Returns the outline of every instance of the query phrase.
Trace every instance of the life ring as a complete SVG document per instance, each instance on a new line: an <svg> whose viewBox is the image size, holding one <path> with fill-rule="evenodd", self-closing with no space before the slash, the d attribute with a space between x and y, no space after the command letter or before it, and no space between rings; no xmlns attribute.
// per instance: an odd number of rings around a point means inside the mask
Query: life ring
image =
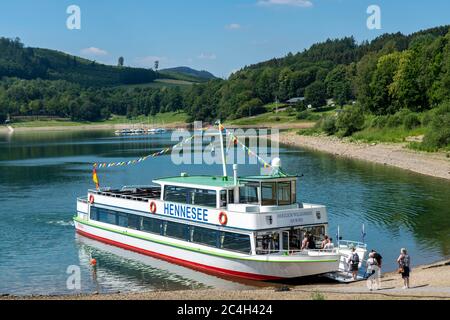
<svg viewBox="0 0 450 320"><path fill-rule="evenodd" d="M222 212L220 212L219 217L219 223L222 225L226 225L228 221L228 217L227 217L226 213Z"/></svg>
<svg viewBox="0 0 450 320"><path fill-rule="evenodd" d="M89 203L92 204L93 204L95 200L93 195L91 194L89 197Z"/></svg>
<svg viewBox="0 0 450 320"><path fill-rule="evenodd" d="M154 214L155 212L156 214L157 207L155 202L153 200L150 204L150 212Z"/></svg>

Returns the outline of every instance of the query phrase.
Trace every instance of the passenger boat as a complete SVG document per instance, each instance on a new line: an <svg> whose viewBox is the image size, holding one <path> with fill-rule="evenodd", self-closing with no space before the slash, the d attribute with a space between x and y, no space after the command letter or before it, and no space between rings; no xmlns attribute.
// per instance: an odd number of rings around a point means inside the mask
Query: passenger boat
<svg viewBox="0 0 450 320"><path fill-rule="evenodd" d="M157 178L151 186L137 186L88 190L87 196L77 199L77 214L74 218L75 230L81 235L115 246L209 273L228 275L255 280L276 280L334 273L345 270L346 257L350 254L352 247L356 248L362 263L366 250L365 244L343 240L334 248L323 250L318 245L329 231L327 211L324 205L297 202L297 176L283 175L280 170L281 161L277 158L272 161L272 174L257 176L238 176L238 166L233 164L233 176L229 177L223 164L223 176L204 176L182 173L178 176ZM301 243L305 233L313 237L317 247L302 250Z"/></svg>

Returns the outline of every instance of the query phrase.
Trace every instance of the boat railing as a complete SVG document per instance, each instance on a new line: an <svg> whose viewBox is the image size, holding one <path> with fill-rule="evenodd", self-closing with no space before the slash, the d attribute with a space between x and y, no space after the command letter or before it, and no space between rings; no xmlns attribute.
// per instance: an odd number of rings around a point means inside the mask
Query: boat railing
<svg viewBox="0 0 450 320"><path fill-rule="evenodd" d="M116 198L118 198L136 201L147 202L148 202L150 198L136 196L123 194L116 193L109 191L93 190L89 190L89 193Z"/></svg>
<svg viewBox="0 0 450 320"><path fill-rule="evenodd" d="M86 195L85 197L81 197L77 198L77 201L80 202L84 203L88 203L88 200Z"/></svg>
<svg viewBox="0 0 450 320"><path fill-rule="evenodd" d="M356 250L356 248L367 249L367 244L361 242L349 240L339 240L338 245L338 247L342 247L345 248L345 247L349 248L353 248L353 246Z"/></svg>
<svg viewBox="0 0 450 320"><path fill-rule="evenodd" d="M339 253L337 248L333 248L331 249L309 249L299 250L301 249L290 250L282 249L284 250L270 249L259 249L255 251L259 255L270 255L272 254L289 256L292 255L330 255L330 254L334 255Z"/></svg>

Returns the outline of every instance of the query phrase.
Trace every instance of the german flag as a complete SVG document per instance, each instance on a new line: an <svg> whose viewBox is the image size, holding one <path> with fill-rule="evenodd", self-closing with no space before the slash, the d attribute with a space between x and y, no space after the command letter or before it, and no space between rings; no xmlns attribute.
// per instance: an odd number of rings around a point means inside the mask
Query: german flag
<svg viewBox="0 0 450 320"><path fill-rule="evenodd" d="M96 189L99 189L100 187L98 178L96 168L94 165L92 176L92 179L96 186Z"/></svg>

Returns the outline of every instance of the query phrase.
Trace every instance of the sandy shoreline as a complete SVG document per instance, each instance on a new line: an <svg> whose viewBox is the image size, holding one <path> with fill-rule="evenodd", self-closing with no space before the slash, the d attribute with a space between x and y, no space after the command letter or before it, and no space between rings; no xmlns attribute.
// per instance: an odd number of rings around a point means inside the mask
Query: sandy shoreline
<svg viewBox="0 0 450 320"><path fill-rule="evenodd" d="M450 300L450 260L429 265L413 267L411 274L411 289L402 289L402 280L399 274L393 272L384 274L381 281L381 290L369 291L365 281L348 284L339 284L329 283L305 285L289 285L289 291L280 291L271 286L262 289L244 290L219 290L215 289L203 290L155 291L133 293L93 294L48 296L0 296L0 300L122 300L237 300L314 300L319 295L328 300L376 300L387 299L392 300L403 299L440 299Z"/></svg>
<svg viewBox="0 0 450 320"><path fill-rule="evenodd" d="M284 132L280 134L280 143L294 146L303 147L310 149L329 153L340 156L368 161L384 165L388 165L407 170L426 175L450 180L450 158L447 158L445 153L428 153L415 151L405 148L405 144L390 144L382 143L378 144L358 143L350 142L331 136L303 136L291 131L289 132Z"/></svg>

